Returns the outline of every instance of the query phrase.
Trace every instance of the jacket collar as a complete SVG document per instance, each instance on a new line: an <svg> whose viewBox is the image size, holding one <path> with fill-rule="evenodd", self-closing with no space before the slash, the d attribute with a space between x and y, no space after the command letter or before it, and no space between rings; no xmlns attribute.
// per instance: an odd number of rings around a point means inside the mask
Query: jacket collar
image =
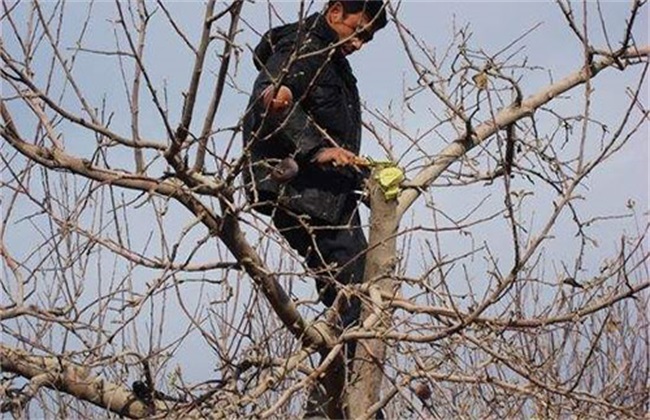
<svg viewBox="0 0 650 420"><path fill-rule="evenodd" d="M262 38L254 51L253 57L256 68L260 71L268 59L276 49L276 45L280 43L284 40L288 40L299 45L305 41L305 37L316 38L323 47L331 45L338 42L338 35L329 25L326 20L324 15L320 13L314 13L302 21L288 24L270 29ZM337 50L333 58L341 60L345 57Z"/></svg>

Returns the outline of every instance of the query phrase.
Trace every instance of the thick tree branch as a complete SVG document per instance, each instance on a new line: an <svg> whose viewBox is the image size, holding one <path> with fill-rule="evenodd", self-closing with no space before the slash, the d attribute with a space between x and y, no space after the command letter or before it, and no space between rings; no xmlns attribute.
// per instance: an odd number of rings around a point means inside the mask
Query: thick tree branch
<svg viewBox="0 0 650 420"><path fill-rule="evenodd" d="M3 69L0 71L4 79L13 85L14 83L10 80L15 78L20 83L26 86L34 96L39 98L55 112L64 118L80 126L100 134L113 141L132 148L145 148L162 151L167 149L164 144L152 141L137 139L137 141L118 135L102 125L80 117L68 111L56 103L53 99L40 89L36 85L30 77L11 61L11 57L4 51L0 49L0 55L6 68L12 71L15 75L11 75L7 70Z"/></svg>
<svg viewBox="0 0 650 420"><path fill-rule="evenodd" d="M454 319L467 326L473 324L503 329L533 329L557 324L575 322L584 319L588 316L611 307L617 303L626 299L633 298L650 287L650 281L645 281L636 285L628 287L629 289L603 299L587 306L568 313L536 318L516 319L504 319L484 317L477 317L469 321L471 314L459 312L448 308L428 306L419 306L401 299L391 299L390 306L416 314L424 314ZM362 331L350 331L343 334L341 339L346 340L379 338L404 342L434 342L441 338L441 334L415 334L392 332Z"/></svg>
<svg viewBox="0 0 650 420"><path fill-rule="evenodd" d="M236 259L261 289L276 313L288 329L307 346L315 350L326 351L334 345L334 338L330 330L324 323L308 324L302 317L291 299L277 281L274 275L266 269L265 265L259 256L246 240L244 235L235 216L229 212L227 203L221 202L226 213L224 217L220 237Z"/></svg>
<svg viewBox="0 0 650 420"><path fill-rule="evenodd" d="M235 215L232 214L229 202L222 197L221 203L226 216L222 219L208 209L182 184L172 180L161 181L143 176L97 168L87 161L67 154L57 149L50 149L25 142L19 137L12 119L3 102L0 100L0 112L5 122L5 126L0 128L0 134L21 153L30 159L52 169L64 169L87 178L131 189L157 193L177 200L195 215L209 230L212 234L219 237L254 281L261 287L262 291L279 317L291 332L307 346L317 351L325 352L334 345L334 337L325 323L309 324L302 318L291 299L277 281L274 275L268 271L259 256L246 240ZM216 196L222 196L220 189L207 187ZM201 180L206 177L193 173L193 179Z"/></svg>
<svg viewBox="0 0 650 420"><path fill-rule="evenodd" d="M171 161L179 151L189 132L189 129L194 112L194 108L198 91L199 84L201 77L208 47L211 40L210 35L210 31L212 24L210 18L213 14L215 0L209 0L206 6L200 44L196 56L189 88L185 96L181 118L179 125L176 130L175 135L172 139L171 145L166 154L167 159Z"/></svg>
<svg viewBox="0 0 650 420"><path fill-rule="evenodd" d="M77 364L67 361L60 357L48 356L35 356L21 350L0 344L0 364L3 371L17 374L27 379L37 378L40 386L61 391L81 400L86 401L117 414L131 418L142 418L150 416L156 412L161 413L169 410L166 402L155 400L154 407L149 406L141 401L127 388L121 385L109 382L92 374L89 369Z"/></svg>
<svg viewBox="0 0 650 420"><path fill-rule="evenodd" d="M228 9L231 15L231 22L227 37L224 41L225 45L223 50L222 59L214 91L199 139L199 144L196 156L193 170L199 172L203 169L206 152L207 142L211 132L215 117L219 107L224 90L225 83L229 68L231 56L233 52L235 39L241 10L243 4L243 0L236 0ZM214 21L214 19L209 19L209 21Z"/></svg>
<svg viewBox="0 0 650 420"><path fill-rule="evenodd" d="M498 112L492 120L482 123L472 132L467 132L450 144L434 158L433 163L418 173L412 181L411 185L416 186L403 191L399 198L399 204L397 212L400 219L420 195L422 190L427 188L452 164L474 147L504 128L520 119L531 115L540 107L565 92L581 84L594 77L603 70L619 63L619 57L607 57L599 61L595 62L588 68L584 68L545 88L524 100L519 106L505 108ZM620 58L631 59L647 57L650 52L650 45L637 48L631 48Z"/></svg>
<svg viewBox="0 0 650 420"><path fill-rule="evenodd" d="M104 169L95 166L90 161L72 156L59 149L51 149L25 142L17 131L12 117L5 105L4 101L0 101L0 114L5 122L4 126L0 128L0 135L17 150L31 160L51 169L64 169L76 174L105 183L108 183L130 189L159 193L166 196L175 197L181 194L189 194L181 183L172 179L162 181L157 179L122 171ZM196 174L191 176L193 192L203 194L217 196L222 188L222 182Z"/></svg>

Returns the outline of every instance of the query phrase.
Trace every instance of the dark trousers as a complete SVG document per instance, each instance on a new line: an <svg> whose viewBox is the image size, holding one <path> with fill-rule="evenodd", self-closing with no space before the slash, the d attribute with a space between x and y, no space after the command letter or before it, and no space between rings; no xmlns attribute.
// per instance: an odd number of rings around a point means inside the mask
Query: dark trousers
<svg viewBox="0 0 650 420"><path fill-rule="evenodd" d="M328 307L332 305L337 295L337 283L344 285L354 283L360 283L363 278L365 263L365 252L368 245L360 223L360 219L356 207L356 202L351 200L338 224L334 225L323 222L316 219L301 219L296 215L278 208L273 217L273 221L276 227L292 248L304 257L307 265L320 273L315 278L321 301ZM345 327L357 321L360 314L360 301L356 297L351 299L341 316L341 325Z"/></svg>

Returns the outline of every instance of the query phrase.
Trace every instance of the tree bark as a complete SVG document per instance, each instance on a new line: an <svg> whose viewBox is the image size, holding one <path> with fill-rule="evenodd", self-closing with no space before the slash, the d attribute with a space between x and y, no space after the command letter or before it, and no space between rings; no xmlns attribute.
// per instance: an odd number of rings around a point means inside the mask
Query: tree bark
<svg viewBox="0 0 650 420"><path fill-rule="evenodd" d="M386 200L382 191L374 177L374 172L370 184L371 211L369 245L363 282L368 285L370 299L364 299L362 309L361 320L364 329L387 330L391 324L391 313L382 302L381 294L393 294L396 290L397 284L392 278L396 263L396 234L398 225L397 200ZM367 413L370 407L379 400L386 349L385 341L378 339L364 339L358 341L354 359L354 373L350 379L347 403L348 418L358 419Z"/></svg>
<svg viewBox="0 0 650 420"><path fill-rule="evenodd" d="M0 365L3 371L14 373L28 379L36 379L40 386L61 391L81 400L86 401L117 414L131 418L143 418L158 413L164 412L169 409L163 401L153 400L150 406L140 400L127 388L121 385L109 382L92 374L88 368L62 359L54 356L33 356L21 350L0 344Z"/></svg>
<svg viewBox="0 0 650 420"><path fill-rule="evenodd" d="M447 168L470 150L500 130L527 116L531 116L536 110L560 95L593 78L603 70L618 65L620 70L630 63L625 60L645 57L650 54L650 46L644 45L640 47L631 47L617 56L609 56L594 62L588 67L584 67L534 94L525 99L521 104L508 107L501 110L490 120L483 122L471 132L466 132L442 150L435 158L431 164L420 171L410 183L413 187L402 192L399 197L399 207L397 211L400 219L416 200L422 192L427 189Z"/></svg>

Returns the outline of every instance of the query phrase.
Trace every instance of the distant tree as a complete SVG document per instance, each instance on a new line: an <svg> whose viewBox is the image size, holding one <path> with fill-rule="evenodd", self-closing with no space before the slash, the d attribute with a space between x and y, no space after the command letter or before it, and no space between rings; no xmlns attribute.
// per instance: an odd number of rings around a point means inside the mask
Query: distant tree
<svg viewBox="0 0 650 420"><path fill-rule="evenodd" d="M397 1L387 5L393 30L409 63L402 102L386 110L366 106L364 145L377 160L388 159L406 171L396 200L387 200L376 180L370 182L369 247L364 284L341 291L363 299L362 325L338 332L315 297L311 272L285 244L266 218L252 211L242 194L240 124L252 79L249 44L268 28L251 24L263 9L240 0L229 2L206 1L201 21L189 21L181 3L141 2L87 3L4 1L2 8L2 216L0 249L3 260L0 349L2 410L18 417L88 418L98 414L131 417L301 417L309 394L328 417L374 418L381 409L386 418L527 418L592 417L644 418L649 409L650 357L648 313L647 205L594 196L590 190L622 168L617 156L639 153L648 136L647 86L646 1L631 1L625 20L611 19L602 3L557 2L559 20L551 24L583 49L580 67L536 86L528 80L567 63L529 60L522 48L534 27L494 52L472 37L471 28L455 22L450 45L433 47L412 30ZM625 75L612 81L619 102L599 94L599 81L606 73ZM346 379L343 345L358 340L354 366ZM295 4L302 18L316 9L305 2ZM280 14L270 2L264 10L276 25ZM593 108L612 100L607 117ZM646 188L648 179L628 179ZM191 72L176 71L190 62Z"/></svg>

